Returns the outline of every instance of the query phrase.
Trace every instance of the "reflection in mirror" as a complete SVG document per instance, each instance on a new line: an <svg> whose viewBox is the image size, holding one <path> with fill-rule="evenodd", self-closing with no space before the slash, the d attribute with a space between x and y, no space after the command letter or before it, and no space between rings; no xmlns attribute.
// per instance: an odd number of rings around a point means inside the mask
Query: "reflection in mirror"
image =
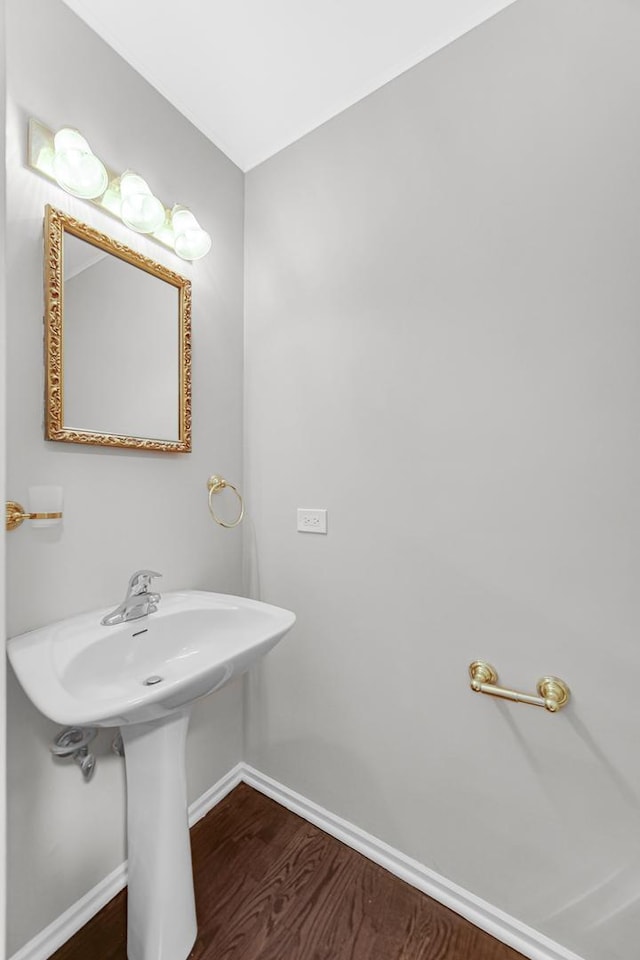
<svg viewBox="0 0 640 960"><path fill-rule="evenodd" d="M48 439L177 452L190 451L190 284L184 278L48 206L46 231L47 357L46 423Z"/></svg>
<svg viewBox="0 0 640 960"><path fill-rule="evenodd" d="M75 430L161 439L178 439L179 431L178 295L176 288L66 232L63 254L64 271L63 380L65 426Z"/></svg>

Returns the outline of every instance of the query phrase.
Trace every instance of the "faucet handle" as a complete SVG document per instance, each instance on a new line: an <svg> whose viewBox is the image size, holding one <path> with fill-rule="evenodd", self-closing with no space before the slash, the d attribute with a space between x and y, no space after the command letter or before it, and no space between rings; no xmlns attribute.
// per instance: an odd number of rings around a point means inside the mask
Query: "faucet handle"
<svg viewBox="0 0 640 960"><path fill-rule="evenodd" d="M162 577L162 574L151 570L142 569L135 572L130 578L128 586L128 596L143 594L148 592L152 579Z"/></svg>

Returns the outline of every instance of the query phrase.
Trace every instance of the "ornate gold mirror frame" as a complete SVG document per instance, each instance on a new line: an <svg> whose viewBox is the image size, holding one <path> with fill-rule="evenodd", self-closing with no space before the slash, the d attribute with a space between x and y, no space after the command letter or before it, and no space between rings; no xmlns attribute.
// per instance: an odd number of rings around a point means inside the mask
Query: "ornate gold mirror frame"
<svg viewBox="0 0 640 960"><path fill-rule="evenodd" d="M48 440L166 452L191 452L191 284L189 280L104 234L52 207L47 204L44 233L45 264L45 435ZM109 254L177 288L176 344L178 396L176 396L178 432L177 438L158 439L99 432L65 425L64 404L64 239L65 233L83 240ZM155 402L153 397L145 398L142 384L142 401ZM144 374L145 365L143 357L139 368Z"/></svg>

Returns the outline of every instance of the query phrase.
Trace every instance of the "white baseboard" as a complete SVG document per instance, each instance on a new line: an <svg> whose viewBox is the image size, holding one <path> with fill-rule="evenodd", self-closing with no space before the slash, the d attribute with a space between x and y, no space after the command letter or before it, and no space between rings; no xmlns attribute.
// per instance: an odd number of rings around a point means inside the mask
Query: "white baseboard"
<svg viewBox="0 0 640 960"><path fill-rule="evenodd" d="M79 930L117 894L127 885L127 862L125 861L103 880L14 954L9 960L46 960ZM244 764L239 763L193 803L189 806L189 826L191 827L207 813L241 782Z"/></svg>
<svg viewBox="0 0 640 960"><path fill-rule="evenodd" d="M531 960L583 960L577 954L556 943L537 931L362 830L244 763L241 780L334 837L458 914Z"/></svg>
<svg viewBox="0 0 640 960"><path fill-rule="evenodd" d="M221 779L189 806L189 826L191 827L203 817L236 787L243 779L244 763L240 762L225 775Z"/></svg>
<svg viewBox="0 0 640 960"><path fill-rule="evenodd" d="M127 885L127 867L125 861L73 905L15 953L9 960L46 960L81 928L118 893Z"/></svg>
<svg viewBox="0 0 640 960"><path fill-rule="evenodd" d="M239 763L189 807L189 826L195 824L242 781L318 827L466 919L531 960L583 960L579 956L421 864L285 786L244 763ZM83 926L125 886L127 881L127 866L126 861L13 955L9 960L46 960Z"/></svg>

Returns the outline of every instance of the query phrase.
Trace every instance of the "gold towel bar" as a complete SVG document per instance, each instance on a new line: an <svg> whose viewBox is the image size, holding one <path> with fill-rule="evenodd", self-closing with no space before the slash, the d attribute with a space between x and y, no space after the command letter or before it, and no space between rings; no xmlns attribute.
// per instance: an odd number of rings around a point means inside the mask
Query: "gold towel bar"
<svg viewBox="0 0 640 960"><path fill-rule="evenodd" d="M542 677L537 684L538 696L523 693L513 690L497 686L498 676L494 667L484 661L476 660L469 665L469 670L472 690L514 701L543 707L551 712L556 712L564 707L570 699L570 689L564 681L555 677Z"/></svg>
<svg viewBox="0 0 640 960"><path fill-rule="evenodd" d="M6 518L5 527L7 531L15 529L22 524L24 520L28 519L33 520L42 520L61 519L63 514L60 512L25 512L21 504L15 501L6 501Z"/></svg>

